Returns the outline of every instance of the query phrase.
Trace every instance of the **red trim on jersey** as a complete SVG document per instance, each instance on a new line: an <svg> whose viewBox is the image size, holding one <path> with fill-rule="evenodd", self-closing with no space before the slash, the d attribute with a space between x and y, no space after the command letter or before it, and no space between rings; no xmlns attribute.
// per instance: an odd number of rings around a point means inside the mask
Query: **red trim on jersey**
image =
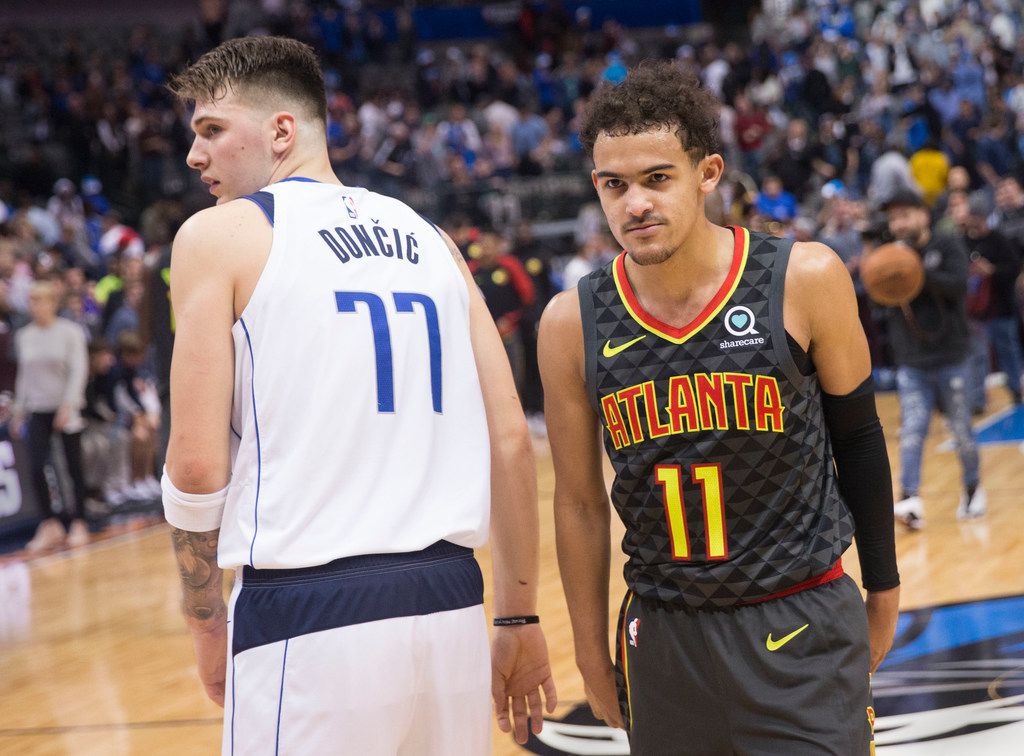
<svg viewBox="0 0 1024 756"><path fill-rule="evenodd" d="M788 596L815 587L822 585L842 577L844 573L841 558L826 572L789 588L760 598L748 601L740 602L740 605L746 605L755 604Z"/></svg>
<svg viewBox="0 0 1024 756"><path fill-rule="evenodd" d="M688 323L680 328L666 324L645 310L634 292L626 274L625 263L626 252L621 252L614 262L613 269L614 276L627 309L644 327L670 340L681 343L705 326L718 312L734 292L745 265L749 238L747 230L741 227L729 226L734 236L734 247L732 263L723 284L703 310Z"/></svg>

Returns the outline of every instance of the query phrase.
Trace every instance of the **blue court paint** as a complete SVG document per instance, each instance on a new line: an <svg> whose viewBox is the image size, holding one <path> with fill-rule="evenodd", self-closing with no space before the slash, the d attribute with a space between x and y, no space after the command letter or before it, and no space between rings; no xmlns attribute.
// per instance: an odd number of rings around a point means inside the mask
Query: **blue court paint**
<svg viewBox="0 0 1024 756"><path fill-rule="evenodd" d="M897 629L895 649L891 651L881 666L881 670L899 666L923 656L947 651L954 648L991 640L1010 634L1024 631L1024 595L941 607L930 610L927 623L923 631L905 645L901 645L900 640L915 627L915 615L927 610L917 610L913 613L902 614Z"/></svg>
<svg viewBox="0 0 1024 756"><path fill-rule="evenodd" d="M987 419L975 427L977 443L982 444L1014 444L1024 442L1024 405L1020 405Z"/></svg>

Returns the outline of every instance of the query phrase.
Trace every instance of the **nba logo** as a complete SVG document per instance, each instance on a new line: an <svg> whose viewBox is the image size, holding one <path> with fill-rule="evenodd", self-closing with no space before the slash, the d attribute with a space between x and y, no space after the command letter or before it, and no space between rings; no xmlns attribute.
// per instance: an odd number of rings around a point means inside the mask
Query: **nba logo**
<svg viewBox="0 0 1024 756"><path fill-rule="evenodd" d="M640 620L639 618L633 618L628 625L628 632L630 637L629 644L634 647L637 647L637 639Z"/></svg>
<svg viewBox="0 0 1024 756"><path fill-rule="evenodd" d="M351 219L358 219L358 214L356 210L355 199L351 196L346 195L342 198L348 214Z"/></svg>

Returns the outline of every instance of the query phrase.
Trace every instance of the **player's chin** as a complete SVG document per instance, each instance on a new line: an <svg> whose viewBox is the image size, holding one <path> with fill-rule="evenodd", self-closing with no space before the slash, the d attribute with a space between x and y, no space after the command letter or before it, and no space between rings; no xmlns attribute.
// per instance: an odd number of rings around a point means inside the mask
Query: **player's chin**
<svg viewBox="0 0 1024 756"><path fill-rule="evenodd" d="M672 256L672 251L670 248L657 244L638 246L635 245L626 251L632 261L636 264L642 266L656 265L664 262Z"/></svg>

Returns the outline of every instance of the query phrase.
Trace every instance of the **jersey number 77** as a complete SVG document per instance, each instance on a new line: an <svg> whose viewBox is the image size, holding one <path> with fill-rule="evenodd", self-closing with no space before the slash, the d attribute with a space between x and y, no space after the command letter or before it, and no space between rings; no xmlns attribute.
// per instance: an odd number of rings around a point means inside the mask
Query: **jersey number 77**
<svg viewBox="0 0 1024 756"><path fill-rule="evenodd" d="M355 313L358 301L366 304L369 313L375 351L378 412L391 413L395 412L394 377L390 329L384 300L376 294L369 292L336 291L335 296L338 313ZM424 294L405 292L394 292L393 299L397 313L414 313L414 304L419 304L422 309L426 324L428 346L432 404L434 412L442 413L442 357L439 321L436 305L430 297Z"/></svg>

